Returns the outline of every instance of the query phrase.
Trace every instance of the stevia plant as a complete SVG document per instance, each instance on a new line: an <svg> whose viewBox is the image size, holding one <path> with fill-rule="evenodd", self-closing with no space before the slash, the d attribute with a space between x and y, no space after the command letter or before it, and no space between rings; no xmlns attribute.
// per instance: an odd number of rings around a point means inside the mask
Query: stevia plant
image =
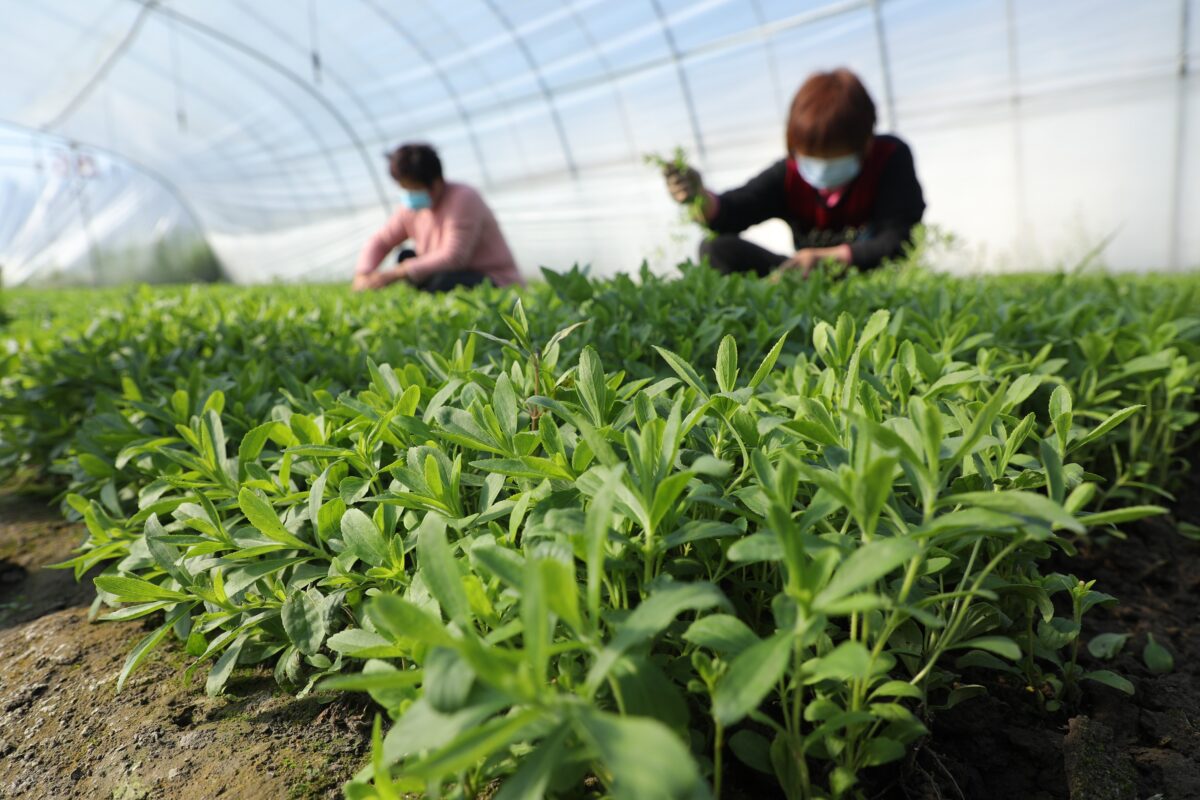
<svg viewBox="0 0 1200 800"><path fill-rule="evenodd" d="M1121 328L1122 319L1075 311L1081 286L1102 295L1110 287L1048 280L1044 306L1032 310L1020 292L901 273L783 287L689 270L680 281L590 283L574 272L532 290L502 315L490 307L503 293L429 300L413 329L395 325L374 299L312 296L305 314L269 295L233 294L103 317L74 347L72 370L97 375L94 394L61 408L67 439L37 427L74 483L70 505L90 532L73 568L105 567L96 611L111 619L161 618L124 664L121 686L161 641L179 639L219 694L238 665L268 664L285 687L368 690L393 722L351 796L413 791L461 797L498 782L504 797L569 793L587 779L622 797L720 795L733 761L771 776L790 797L852 797L865 791L875 767L901 759L931 713L987 690L974 680L990 671L1020 676L1048 708L1075 702L1083 679L1130 689L1119 675L1078 666L1080 617L1110 599L1084 580L1041 572L1043 560L1094 526L1112 526L1161 509L1129 506L1092 511L1114 475L1105 454L1131 452L1125 431L1148 410L1125 381L1097 395L1072 354L1078 326ZM6 376L3 391L19 401L3 430L18 430L39 392L55 391L50 366L35 359ZM113 362L105 347L147 328L146 358ZM311 353L298 344L329 328L345 332L327 352ZM1193 342L1177 332L1168 344L1190 365ZM1163 293L1147 285L1133 307L1151 306ZM259 348L297 355L263 364Z"/></svg>

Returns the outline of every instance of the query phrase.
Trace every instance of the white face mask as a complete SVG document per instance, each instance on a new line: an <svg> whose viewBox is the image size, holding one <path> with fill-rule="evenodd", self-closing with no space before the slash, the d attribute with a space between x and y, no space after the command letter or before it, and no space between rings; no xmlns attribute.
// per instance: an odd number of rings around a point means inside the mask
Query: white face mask
<svg viewBox="0 0 1200 800"><path fill-rule="evenodd" d="M825 159L803 156L795 156L799 173L812 187L819 189L830 189L842 186L853 180L858 174L861 168L861 157L855 154L832 159Z"/></svg>

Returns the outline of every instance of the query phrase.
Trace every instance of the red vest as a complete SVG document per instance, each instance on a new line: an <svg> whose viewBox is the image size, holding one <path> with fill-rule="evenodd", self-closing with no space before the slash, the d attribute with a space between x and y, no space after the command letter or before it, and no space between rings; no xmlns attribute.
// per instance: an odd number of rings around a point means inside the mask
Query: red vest
<svg viewBox="0 0 1200 800"><path fill-rule="evenodd" d="M794 158L788 158L785 185L789 210L793 216L792 222L804 230L839 231L849 228L861 228L869 222L872 216L883 169L898 146L893 140L876 138L873 142L859 173L844 191L844 195L835 207L828 208L820 194L800 174Z"/></svg>

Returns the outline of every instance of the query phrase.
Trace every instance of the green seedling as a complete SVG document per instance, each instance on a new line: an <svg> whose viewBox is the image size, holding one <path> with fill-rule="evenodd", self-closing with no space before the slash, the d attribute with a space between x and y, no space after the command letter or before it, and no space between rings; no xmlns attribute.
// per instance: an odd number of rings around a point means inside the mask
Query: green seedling
<svg viewBox="0 0 1200 800"><path fill-rule="evenodd" d="M1080 666L1082 616L1112 600L1088 579L1046 572L1047 559L1088 536L1162 511L1146 502L1176 487L1135 464L1182 457L1195 404L1187 379L1200 356L1195 277L1046 276L965 280L907 270L777 285L689 266L673 281L649 273L596 282L577 269L526 288L433 297L401 289L365 298L323 287L120 290L94 295L25 293L0 357L0 470L41 472L64 488L67 512L87 525L87 539L66 566L81 575L98 568L96 618L153 621L119 673L121 687L159 645L174 640L210 693L221 694L237 667L262 664L293 692L366 692L379 707L372 762L347 788L348 797L467 797L494 789L499 799L573 795L587 781L612 798L707 797L728 787L732 759L763 774L788 798L859 798L878 793L874 767L903 760L933 714L983 693L998 677L1025 682L1047 711L1070 707L1084 679L1132 692L1119 674ZM1093 657L1112 658L1124 642L1112 636L1087 643ZM1144 652L1150 669L1163 669L1171 655L1153 640Z"/></svg>

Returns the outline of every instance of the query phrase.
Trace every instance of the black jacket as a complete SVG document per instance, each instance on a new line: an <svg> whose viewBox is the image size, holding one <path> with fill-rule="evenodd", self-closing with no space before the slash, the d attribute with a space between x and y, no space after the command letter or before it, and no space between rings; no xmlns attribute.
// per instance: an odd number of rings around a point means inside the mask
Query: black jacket
<svg viewBox="0 0 1200 800"><path fill-rule="evenodd" d="M850 244L853 264L861 269L870 269L899 254L910 239L912 229L922 218L925 206L921 187L917 179L911 150L901 139L889 135L880 135L873 141L872 150L878 149L878 164L870 170L871 153L865 161L862 172L846 188L838 205L831 209L798 174L788 158L780 160L739 188L720 194L717 214L708 225L717 234L735 234L769 219L780 218L791 226L796 249ZM859 224L842 224L841 208L854 205L856 199L860 212L852 221ZM832 217L827 227L822 227L816 219L828 215ZM811 212L813 204L820 204L815 217Z"/></svg>

